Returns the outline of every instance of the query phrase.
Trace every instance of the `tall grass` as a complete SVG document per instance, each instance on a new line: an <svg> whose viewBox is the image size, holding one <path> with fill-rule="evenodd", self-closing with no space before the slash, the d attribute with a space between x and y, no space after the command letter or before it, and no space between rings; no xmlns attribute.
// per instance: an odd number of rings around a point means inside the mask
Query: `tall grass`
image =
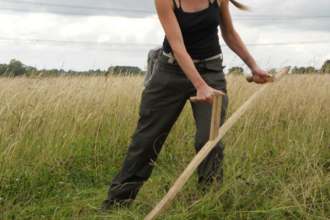
<svg viewBox="0 0 330 220"><path fill-rule="evenodd" d="M190 107L187 105L172 130L156 163L153 174L142 189L133 206L107 212L101 212L97 209L106 197L109 183L120 168L138 119L138 112L143 80L142 76L74 77L64 77L57 78L0 78L0 219L98 219L102 218L117 219L142 219L159 201L181 173L195 154L193 147L195 127ZM225 136L226 154L224 165L225 177L222 184L214 183L208 192L201 192L196 189L196 173L189 181L166 211L158 219L330 219L330 75L289 75L270 90L243 116ZM258 89L259 85L246 83L244 76L227 76L230 102L227 118Z"/></svg>

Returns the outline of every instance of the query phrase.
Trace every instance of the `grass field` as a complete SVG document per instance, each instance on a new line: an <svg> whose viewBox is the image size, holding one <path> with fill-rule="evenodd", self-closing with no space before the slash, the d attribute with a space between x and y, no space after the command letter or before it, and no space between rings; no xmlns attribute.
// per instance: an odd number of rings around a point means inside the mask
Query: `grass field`
<svg viewBox="0 0 330 220"><path fill-rule="evenodd" d="M151 177L145 184L132 207L102 213L97 209L106 197L109 184L120 168L138 119L138 111L142 87L142 76L114 77L64 77L24 78L0 78L0 219L143 219L164 195L168 186L173 184L195 154L193 146L195 128L190 107L188 103L166 142ZM196 172L170 206L157 219L330 219L330 75L289 75L265 94L230 130L223 139L226 147L224 168L225 176L222 185L214 184L208 193L204 195L196 189ZM230 102L227 119L260 85L246 83L243 76L227 76Z"/></svg>

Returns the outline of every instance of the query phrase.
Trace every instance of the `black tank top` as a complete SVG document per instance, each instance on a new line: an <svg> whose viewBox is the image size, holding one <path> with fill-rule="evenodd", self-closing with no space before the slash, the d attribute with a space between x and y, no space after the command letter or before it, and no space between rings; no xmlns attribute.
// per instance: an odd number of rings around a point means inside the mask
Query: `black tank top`
<svg viewBox="0 0 330 220"><path fill-rule="evenodd" d="M175 7L174 12L178 21L183 37L184 43L188 53L192 59L203 59L208 58L221 53L221 49L219 44L218 27L220 23L220 17L219 6L217 0L215 0L212 4L209 0L209 7L203 10L196 12L183 12L181 5L181 0L180 1L180 8L177 7L175 0L173 0ZM166 36L165 37L163 48L164 52L169 53L173 52L173 51Z"/></svg>

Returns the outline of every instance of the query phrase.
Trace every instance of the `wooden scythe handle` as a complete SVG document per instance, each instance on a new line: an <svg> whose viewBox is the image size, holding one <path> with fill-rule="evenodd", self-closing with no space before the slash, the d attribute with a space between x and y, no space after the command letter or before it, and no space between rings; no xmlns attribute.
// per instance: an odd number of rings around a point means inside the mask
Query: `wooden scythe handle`
<svg viewBox="0 0 330 220"><path fill-rule="evenodd" d="M198 104L198 101L197 96L193 96L195 97L191 97L190 100L192 102L196 104L197 102Z"/></svg>
<svg viewBox="0 0 330 220"><path fill-rule="evenodd" d="M145 220L152 220L166 208L181 189L187 181L197 167L221 139L224 135L234 124L264 92L271 88L275 83L268 83L263 85L243 104L224 124L220 127L218 136L212 141L208 141L201 150L197 153L195 157L181 175L170 190L167 193L164 197L150 213L146 216ZM280 80L283 77L289 72L291 67L287 67L277 73L276 77L276 81Z"/></svg>
<svg viewBox="0 0 330 220"><path fill-rule="evenodd" d="M213 99L212 114L210 131L210 135L209 140L212 141L218 136L219 129L220 125L221 112L222 102L222 94L220 93L215 93L212 95ZM190 98L191 102L196 103L198 102L198 100L196 96Z"/></svg>
<svg viewBox="0 0 330 220"><path fill-rule="evenodd" d="M197 103L199 102L197 98L197 96L192 96L194 97L190 97L190 101L196 104ZM221 93L216 93L214 94L213 95L213 101L215 101L215 96L222 96Z"/></svg>

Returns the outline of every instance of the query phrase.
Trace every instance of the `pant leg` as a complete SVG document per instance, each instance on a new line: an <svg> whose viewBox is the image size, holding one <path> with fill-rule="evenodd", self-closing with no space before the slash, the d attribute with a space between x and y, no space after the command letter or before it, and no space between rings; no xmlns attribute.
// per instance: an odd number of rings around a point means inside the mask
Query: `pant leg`
<svg viewBox="0 0 330 220"><path fill-rule="evenodd" d="M224 156L223 149L224 151L224 146L221 140L220 140L198 167L199 183L211 181L215 178L215 179L222 180L223 175L222 166ZM207 104L197 103L191 103L196 124L197 130L195 138L195 148L197 153L206 143L209 139L211 119L212 115L212 106ZM199 69L202 74L201 75L205 82L210 86L215 89L220 90L226 94L227 94L226 82L222 68L222 62L213 62L211 63L206 63L197 67L198 71ZM222 98L221 118L220 127L225 121L227 108L229 102L228 95L227 95Z"/></svg>
<svg viewBox="0 0 330 220"><path fill-rule="evenodd" d="M205 181L206 182L210 181L214 178L218 180L222 180L223 174L222 169L222 165L224 156L223 149L224 151L224 146L221 140L220 140L198 167L198 175L199 177L198 182L200 183ZM195 149L197 154L201 148L206 144L209 139L212 110L212 106L207 104L197 103L196 104L192 103L192 107L194 116L196 123L197 130L195 138ZM228 96L224 96L222 102L221 114L221 118L220 127L224 123L226 114L226 110L228 105Z"/></svg>
<svg viewBox="0 0 330 220"><path fill-rule="evenodd" d="M156 161L165 140L173 125L180 114L186 102L186 77L184 74L178 75L174 74L176 69L170 69L167 67L159 66L143 93L139 112L140 116L136 130L133 136L131 145L129 147L121 170L116 176L111 183L106 202L115 202L121 204L130 200L134 200L143 184L149 177L153 169L152 161Z"/></svg>

